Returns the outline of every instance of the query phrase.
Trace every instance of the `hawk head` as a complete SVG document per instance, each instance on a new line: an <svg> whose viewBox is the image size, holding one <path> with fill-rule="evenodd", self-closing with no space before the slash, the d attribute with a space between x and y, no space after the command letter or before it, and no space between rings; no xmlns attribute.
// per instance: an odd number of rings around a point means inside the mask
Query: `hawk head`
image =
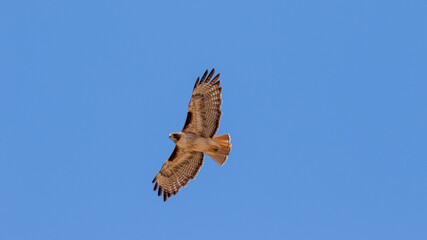
<svg viewBox="0 0 427 240"><path fill-rule="evenodd" d="M177 143L180 139L182 134L180 133L175 132L170 134L169 133L169 137L173 142Z"/></svg>

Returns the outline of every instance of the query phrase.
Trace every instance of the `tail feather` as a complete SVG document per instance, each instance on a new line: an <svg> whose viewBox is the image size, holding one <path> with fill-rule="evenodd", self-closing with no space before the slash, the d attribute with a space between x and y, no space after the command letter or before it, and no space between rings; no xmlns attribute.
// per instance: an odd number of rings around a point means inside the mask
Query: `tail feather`
<svg viewBox="0 0 427 240"><path fill-rule="evenodd" d="M222 166L226 161L227 159L227 155L229 155L231 150L231 142L230 144L231 139L229 134L225 134L221 135L215 136L212 139L221 147L217 150L219 151L207 153L208 156L210 157L220 165Z"/></svg>

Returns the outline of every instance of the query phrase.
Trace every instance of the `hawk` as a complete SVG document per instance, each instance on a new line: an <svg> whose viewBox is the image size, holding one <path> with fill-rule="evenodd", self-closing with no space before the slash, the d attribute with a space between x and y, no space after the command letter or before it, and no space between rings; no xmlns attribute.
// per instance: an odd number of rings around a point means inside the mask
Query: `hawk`
<svg viewBox="0 0 427 240"><path fill-rule="evenodd" d="M203 164L204 154L206 154L217 163L222 166L226 161L231 149L230 139L230 135L226 134L215 136L219 126L220 118L222 114L221 109L221 97L222 87L220 87L219 74L212 78L216 69L212 69L209 75L207 69L202 78L198 77L194 86L192 96L188 108L187 117L182 131L169 134L169 137L176 145L172 153L152 182L154 183L154 191L158 190L158 196L163 195L164 202L173 195L175 194L192 179L194 179Z"/></svg>

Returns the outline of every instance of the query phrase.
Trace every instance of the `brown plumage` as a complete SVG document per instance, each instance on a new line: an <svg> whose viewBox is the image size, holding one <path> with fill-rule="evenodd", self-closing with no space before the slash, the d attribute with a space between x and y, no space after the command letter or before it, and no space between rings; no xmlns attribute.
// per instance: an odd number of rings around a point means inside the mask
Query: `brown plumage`
<svg viewBox="0 0 427 240"><path fill-rule="evenodd" d="M207 70L200 80L200 76L194 85L192 97L189 104L187 116L184 126L181 132L170 134L170 137L176 144L175 148L168 160L164 164L159 172L153 180L154 186L154 191L158 190L158 196L163 195L164 201L175 194L192 179L194 179L203 164L204 153L207 154L220 165L224 164L231 150L230 135L226 134L214 136L218 129L221 115L221 104L222 102L221 97L222 87L220 87L219 74L214 77L214 69L208 74Z"/></svg>

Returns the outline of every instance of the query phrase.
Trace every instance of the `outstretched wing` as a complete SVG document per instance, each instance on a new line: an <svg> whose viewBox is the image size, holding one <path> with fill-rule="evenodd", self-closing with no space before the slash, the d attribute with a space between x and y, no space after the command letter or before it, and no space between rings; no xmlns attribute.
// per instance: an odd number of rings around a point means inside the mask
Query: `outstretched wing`
<svg viewBox="0 0 427 240"><path fill-rule="evenodd" d="M204 153L200 152L191 152L181 148L176 145L174 151L153 180L153 183L155 183L154 190L155 192L158 188L158 196L161 196L163 193L164 202L172 195L176 195L179 190L184 186L192 179L194 179L203 164Z"/></svg>
<svg viewBox="0 0 427 240"><path fill-rule="evenodd" d="M201 80L198 78L195 84L188 109L187 118L182 132L190 132L203 137L213 137L217 131L219 126L220 118L222 114L221 109L221 104L222 102L221 97L222 87L220 87L219 74L212 78L216 69L213 69L207 77L208 71L207 69Z"/></svg>

